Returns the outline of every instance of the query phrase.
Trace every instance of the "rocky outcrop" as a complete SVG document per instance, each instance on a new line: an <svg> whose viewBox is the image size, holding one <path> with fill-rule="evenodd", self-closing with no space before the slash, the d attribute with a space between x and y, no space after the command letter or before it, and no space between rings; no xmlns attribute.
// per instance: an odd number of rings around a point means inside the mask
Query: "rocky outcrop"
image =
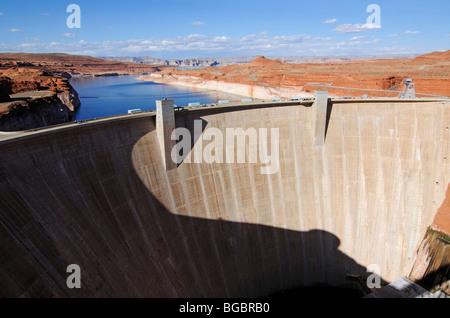
<svg viewBox="0 0 450 318"><path fill-rule="evenodd" d="M288 98L295 96L299 93L305 97L319 89L327 89L331 96L345 96L360 97L365 94L371 97L397 97L403 89L402 80L411 77L416 85L416 92L419 97L428 96L420 94L428 94L444 96L450 96L450 60L445 58L445 54L433 54L434 58L398 59L392 59L323 63L314 63L292 64L259 56L250 63L220 67L210 67L194 70L167 69L151 74L151 77L140 79L163 83L190 86L186 78L191 78L191 87L197 87L201 81L211 86L210 80L218 83L216 85L220 91L220 87L229 88L223 83L230 83L249 86L253 87L254 91L269 87L278 91L284 90L289 93L293 90L299 92L295 95L279 95L279 97ZM251 97L262 98L255 95L246 95Z"/></svg>
<svg viewBox="0 0 450 318"><path fill-rule="evenodd" d="M62 54L0 53L0 79L4 79L0 83L0 130L8 131L29 129L71 121L76 111L80 106L80 101L77 93L67 80L74 77L113 76L135 74L147 74L162 70L163 66L144 65L136 63L126 63L114 61L108 61L88 56ZM43 97L35 94L16 96L10 100L9 95L28 91L33 92L48 91L54 93Z"/></svg>
<svg viewBox="0 0 450 318"><path fill-rule="evenodd" d="M272 66L279 66L283 64L281 61L265 58L264 56L260 56L258 57L249 63L248 62L248 66L260 66L265 67Z"/></svg>
<svg viewBox="0 0 450 318"><path fill-rule="evenodd" d="M57 94L53 94L52 96L12 102L9 103L7 110L0 114L0 131L19 131L32 129L69 122L73 119L75 112L68 107L66 105L58 96ZM67 97L71 94L65 94ZM70 98L65 101L69 102Z"/></svg>
<svg viewBox="0 0 450 318"><path fill-rule="evenodd" d="M415 282L427 289L433 291L440 290L450 296L450 237L442 232L434 230L431 226L427 231L425 236L419 248L416 261L410 274L410 278Z"/></svg>
<svg viewBox="0 0 450 318"><path fill-rule="evenodd" d="M61 76L56 76L47 71L39 69L34 69L19 67L21 68L9 68L4 70L0 70L0 74L9 82L10 88L10 93L13 94L28 91L51 91L57 93L65 92L73 89L67 79Z"/></svg>
<svg viewBox="0 0 450 318"><path fill-rule="evenodd" d="M450 50L446 50L448 51L442 51L434 52L422 55L419 56L414 59L416 60L422 61L425 60L445 60L450 61Z"/></svg>
<svg viewBox="0 0 450 318"><path fill-rule="evenodd" d="M0 78L0 102L5 102L10 100L10 97L9 97L11 90L10 80L7 78Z"/></svg>
<svg viewBox="0 0 450 318"><path fill-rule="evenodd" d="M158 66L134 63L121 62L117 61L108 61L88 56L73 55L54 53L50 54L12 53L0 53L0 69L17 68L22 68L44 70L54 75L59 74L65 77L74 75L79 76L92 76L117 73L119 75L142 74L148 74L164 68L164 66Z"/></svg>
<svg viewBox="0 0 450 318"><path fill-rule="evenodd" d="M389 90L389 89L393 90L397 90L399 85L403 82L403 78L402 77L390 76L388 77L383 79L378 83L377 83L380 87L381 89L385 90Z"/></svg>
<svg viewBox="0 0 450 318"><path fill-rule="evenodd" d="M446 235L450 237L450 183L449 183L447 188L446 197L444 201L435 216L432 226L435 229L446 234Z"/></svg>
<svg viewBox="0 0 450 318"><path fill-rule="evenodd" d="M208 67L212 66L221 67L236 64L243 64L252 62L257 56L218 57L210 58L198 58L176 59L160 59L149 56L127 57L119 56L121 57L99 57L102 59L109 61L116 61L129 63L150 64L162 66L179 67ZM369 55L325 56L281 56L273 57L271 58L279 61L297 64L300 63L322 63L355 61L381 59L411 59L417 56L415 55L398 54L396 55L377 56Z"/></svg>
<svg viewBox="0 0 450 318"><path fill-rule="evenodd" d="M424 238L418 250L416 260L410 274L410 278L424 287L433 290L441 290L450 296L450 183L447 187L446 196L441 206L436 214L432 225L428 228Z"/></svg>
<svg viewBox="0 0 450 318"><path fill-rule="evenodd" d="M214 66L218 65L218 62L213 60L195 59L177 59L173 60L166 60L162 61L163 65L169 66L188 67L203 67Z"/></svg>
<svg viewBox="0 0 450 318"><path fill-rule="evenodd" d="M60 100L63 105L67 107L70 111L75 112L81 105L81 103L79 99L78 94L73 88L71 88L67 91L65 91L57 94L58 99Z"/></svg>
<svg viewBox="0 0 450 318"><path fill-rule="evenodd" d="M16 131L32 129L69 122L73 119L77 110L81 104L77 93L70 84L67 79L59 76L53 76L45 71L25 68L13 68L2 71L3 79L1 85L7 93L9 100L5 98L3 103L0 103L0 131Z"/></svg>
<svg viewBox="0 0 450 318"><path fill-rule="evenodd" d="M212 58L199 58L177 59L160 59L149 56L142 56L138 57L100 57L103 59L109 61L116 61L129 63L150 64L162 66L179 67L190 67L195 68L206 67L225 66L233 64L239 64L251 62L255 57L253 56L230 57Z"/></svg>

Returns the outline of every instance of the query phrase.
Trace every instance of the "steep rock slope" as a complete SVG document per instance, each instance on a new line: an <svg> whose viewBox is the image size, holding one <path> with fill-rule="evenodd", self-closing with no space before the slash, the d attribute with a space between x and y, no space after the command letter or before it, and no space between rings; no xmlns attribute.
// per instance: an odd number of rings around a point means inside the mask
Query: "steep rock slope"
<svg viewBox="0 0 450 318"><path fill-rule="evenodd" d="M80 106L80 101L77 93L70 84L67 79L59 76L53 76L45 71L26 68L11 68L0 72L5 93L12 97L0 104L0 130L5 131L12 131L32 129L71 121L76 111Z"/></svg>

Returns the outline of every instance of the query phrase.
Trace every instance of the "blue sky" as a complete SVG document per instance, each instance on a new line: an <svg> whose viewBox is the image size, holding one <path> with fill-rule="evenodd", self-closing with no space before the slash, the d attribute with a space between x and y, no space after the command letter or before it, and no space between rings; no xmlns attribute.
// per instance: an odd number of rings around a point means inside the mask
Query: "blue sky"
<svg viewBox="0 0 450 318"><path fill-rule="evenodd" d="M346 0L342 1L322 0L307 1L297 0L258 0L148 0L144 1L62 0L18 0L14 1L3 1L0 5L0 52L59 52L97 56L152 56L160 58L181 58L259 55L271 56L332 55L367 55L418 54L450 49L450 0L408 1L377 0L365 1ZM69 28L66 22L71 13L66 11L69 4L77 4L81 10L81 28ZM377 4L380 10L380 25L368 23L368 17L376 11L366 12L369 4Z"/></svg>

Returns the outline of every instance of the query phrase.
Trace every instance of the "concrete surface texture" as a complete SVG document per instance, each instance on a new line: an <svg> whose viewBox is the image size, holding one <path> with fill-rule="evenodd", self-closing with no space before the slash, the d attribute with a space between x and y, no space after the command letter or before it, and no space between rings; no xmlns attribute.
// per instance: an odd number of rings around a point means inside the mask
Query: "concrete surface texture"
<svg viewBox="0 0 450 318"><path fill-rule="evenodd" d="M138 296L159 297L258 297L290 288L320 284L344 287L349 285L346 273L366 276L369 265L377 264L384 283L392 282L408 274L414 262L419 245L444 198L450 176L449 155L450 114L448 101L391 101L372 102L334 102L327 114L326 135L323 144L315 144L314 108L297 105L230 108L212 108L176 112L176 126L194 130L194 120L201 120L204 128L279 128L279 171L270 175L260 174L261 163L182 163L175 169L166 171L153 115L133 117L71 127L0 142L0 292L0 296L85 297ZM68 264L78 264L81 270L82 289L69 289L66 285Z"/></svg>

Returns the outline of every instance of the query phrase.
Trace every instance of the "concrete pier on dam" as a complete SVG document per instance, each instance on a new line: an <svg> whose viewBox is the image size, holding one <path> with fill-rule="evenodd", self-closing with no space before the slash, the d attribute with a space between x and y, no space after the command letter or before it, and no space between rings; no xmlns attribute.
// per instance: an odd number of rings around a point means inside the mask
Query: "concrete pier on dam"
<svg viewBox="0 0 450 318"><path fill-rule="evenodd" d="M156 113L144 113L47 128L31 132L0 134L0 297L262 297L294 288L316 286L355 287L348 275L367 277L372 266L377 265L384 285L409 274L424 236L444 199L450 178L449 142L450 104L448 100L424 99L390 99L328 100L327 96L318 94L316 100L304 103L297 101L209 107L174 112L174 126L185 128L194 135L195 120L201 120L203 132L212 127L224 131L228 128L279 128L279 168L274 174L261 174L262 163L182 163L168 168L166 140L158 132ZM66 284L69 264L77 264L81 270L81 288L70 289Z"/></svg>

